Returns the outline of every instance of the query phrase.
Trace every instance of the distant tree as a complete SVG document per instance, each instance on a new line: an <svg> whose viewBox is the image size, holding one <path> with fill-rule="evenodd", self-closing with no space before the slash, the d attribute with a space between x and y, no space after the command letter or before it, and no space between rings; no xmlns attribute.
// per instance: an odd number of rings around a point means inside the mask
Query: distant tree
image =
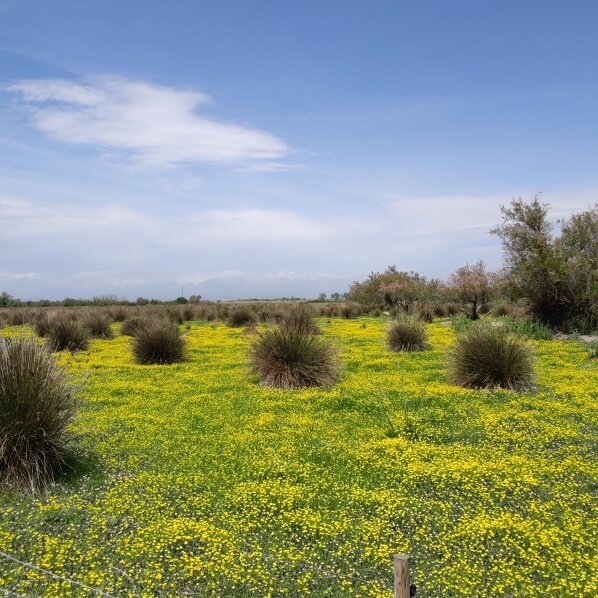
<svg viewBox="0 0 598 598"><path fill-rule="evenodd" d="M189 299L189 302L195 304L200 303L202 298L201 295L197 294L193 295L191 295Z"/></svg>
<svg viewBox="0 0 598 598"><path fill-rule="evenodd" d="M327 297L326 293L320 293L318 296L318 301L322 301L320 302L326 301Z"/></svg>
<svg viewBox="0 0 598 598"><path fill-rule="evenodd" d="M2 292L1 294L0 292L0 307L7 307L11 306L14 301L14 297L6 292Z"/></svg>
<svg viewBox="0 0 598 598"><path fill-rule="evenodd" d="M588 210L560 222L562 228L560 238L552 235L553 226L548 218L550 205L540 203L540 196L536 195L530 203L526 203L520 198L514 199L508 207L502 206L503 224L490 231L501 239L504 251L505 267L514 295L527 298L530 302L533 313L541 321L551 326L591 331L598 325L598 204Z"/></svg>
<svg viewBox="0 0 598 598"><path fill-rule="evenodd" d="M186 298L182 296L176 298L175 302L179 304L187 304L188 302L187 298Z"/></svg>
<svg viewBox="0 0 598 598"><path fill-rule="evenodd" d="M136 301L137 305L144 306L142 305L147 305L149 302L150 301L146 298L139 296L141 297L137 297Z"/></svg>
<svg viewBox="0 0 598 598"><path fill-rule="evenodd" d="M341 300L341 294L337 292L335 292L330 295L330 299L333 301L337 302Z"/></svg>
<svg viewBox="0 0 598 598"><path fill-rule="evenodd" d="M471 265L467 264L459 268L452 273L449 278L449 283L458 293L460 298L463 302L471 304L471 312L470 317L474 320L478 318L478 306L487 300L488 295L490 288L490 280L483 261L479 260L476 264Z"/></svg>

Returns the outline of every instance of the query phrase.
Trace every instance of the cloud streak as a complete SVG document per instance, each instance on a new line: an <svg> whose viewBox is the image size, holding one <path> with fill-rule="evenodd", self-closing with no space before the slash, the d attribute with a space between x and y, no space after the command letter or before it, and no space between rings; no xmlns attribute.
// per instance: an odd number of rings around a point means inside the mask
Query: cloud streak
<svg viewBox="0 0 598 598"><path fill-rule="evenodd" d="M273 134L243 125L213 119L199 113L198 109L211 103L209 96L197 91L180 89L114 76L101 76L78 81L40 79L18 81L5 86L6 90L19 96L28 108L32 125L55 140L69 144L94 146L112 155L125 154L136 162L149 167L170 167L175 165L199 163L219 165L233 165L250 170L275 171L293 168L282 161L290 152L289 146Z"/></svg>

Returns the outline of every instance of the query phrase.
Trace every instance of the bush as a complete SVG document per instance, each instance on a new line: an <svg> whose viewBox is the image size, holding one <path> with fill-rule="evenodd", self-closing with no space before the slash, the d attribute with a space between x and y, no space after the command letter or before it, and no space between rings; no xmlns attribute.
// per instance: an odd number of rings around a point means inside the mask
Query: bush
<svg viewBox="0 0 598 598"><path fill-rule="evenodd" d="M228 317L228 324L232 327L242 327L248 325L254 324L256 320L256 317L254 313L248 306L244 305L240 305L234 307L231 311Z"/></svg>
<svg viewBox="0 0 598 598"><path fill-rule="evenodd" d="M320 336L307 333L299 327L281 325L259 332L251 348L250 357L252 371L259 375L262 385L270 387L294 389L308 387L326 387L336 381L339 375L339 366L336 349Z"/></svg>
<svg viewBox="0 0 598 598"><path fill-rule="evenodd" d="M465 387L478 388L502 388L518 391L527 390L534 382L532 354L525 342L511 335L504 329L489 325L474 325L458 336L449 360L449 377L452 383Z"/></svg>
<svg viewBox="0 0 598 598"><path fill-rule="evenodd" d="M183 307L182 314L185 322L186 321L193 321L195 318L195 312L194 308L190 305Z"/></svg>
<svg viewBox="0 0 598 598"><path fill-rule="evenodd" d="M592 359L598 359L598 340L593 340L595 341L588 342L586 346L589 358Z"/></svg>
<svg viewBox="0 0 598 598"><path fill-rule="evenodd" d="M552 337L552 331L545 325L535 320L528 318L518 318L510 316L498 319L497 322L501 324L509 331L523 337L535 340L550 340Z"/></svg>
<svg viewBox="0 0 598 598"><path fill-rule="evenodd" d="M46 335L48 346L54 351L68 350L73 352L79 350L84 350L88 348L90 338L87 329L82 325L80 321L71 317L65 313L60 313L55 316Z"/></svg>
<svg viewBox="0 0 598 598"><path fill-rule="evenodd" d="M55 479L58 474L67 469L66 459L69 451L70 440L67 433L67 428L76 411L75 395L66 378L48 350L31 338L0 339L0 482L10 485L23 486L35 490Z"/></svg>
<svg viewBox="0 0 598 598"><path fill-rule="evenodd" d="M398 352L405 351L422 351L427 349L427 335L425 325L422 321L411 318L403 318L390 323L387 332L387 340L388 348L392 351Z"/></svg>
<svg viewBox="0 0 598 598"><path fill-rule="evenodd" d="M159 318L153 321L149 321L140 327L133 338L133 353L136 364L149 365L155 364L166 365L183 361L185 357L185 342L180 333L178 325L165 319Z"/></svg>
<svg viewBox="0 0 598 598"><path fill-rule="evenodd" d="M456 316L452 319L451 324L452 328L457 332L460 332L469 328L476 322L470 319L467 315L463 313Z"/></svg>
<svg viewBox="0 0 598 598"><path fill-rule="evenodd" d="M168 308L165 313L165 316L172 322L179 325L184 323L184 318L182 313L179 309L175 308Z"/></svg>
<svg viewBox="0 0 598 598"><path fill-rule="evenodd" d="M121 326L120 334L128 336L135 336L140 328L144 326L148 321L149 323L149 318L144 317L138 314L135 314L124 321Z"/></svg>
<svg viewBox="0 0 598 598"><path fill-rule="evenodd" d="M86 314L83 324L93 338L108 339L113 338L113 333L111 327L111 319L107 313L96 310L92 310Z"/></svg>
<svg viewBox="0 0 598 598"><path fill-rule="evenodd" d="M486 315L490 313L491 311L491 307L489 303L485 302L481 304L480 304L477 310L477 313L481 315Z"/></svg>

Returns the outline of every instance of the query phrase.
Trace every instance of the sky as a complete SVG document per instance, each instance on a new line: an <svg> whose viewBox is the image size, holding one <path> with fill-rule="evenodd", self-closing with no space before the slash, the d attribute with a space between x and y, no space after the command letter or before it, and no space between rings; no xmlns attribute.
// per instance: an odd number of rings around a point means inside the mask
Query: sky
<svg viewBox="0 0 598 598"><path fill-rule="evenodd" d="M307 297L346 291L350 283L392 265L442 279L457 267L483 259L491 270L501 266L501 246L488 230L501 221L500 205L541 193L555 220L588 208L598 200L598 3L594 1L393 1L179 0L172 2L148 0L0 0L0 290L23 299L97 296L173 298L197 293L207 299Z"/></svg>

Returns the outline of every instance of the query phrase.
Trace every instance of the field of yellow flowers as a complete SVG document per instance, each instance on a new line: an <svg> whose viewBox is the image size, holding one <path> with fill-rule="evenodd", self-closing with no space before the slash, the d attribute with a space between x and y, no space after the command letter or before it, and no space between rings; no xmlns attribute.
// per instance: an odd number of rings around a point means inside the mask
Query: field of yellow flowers
<svg viewBox="0 0 598 598"><path fill-rule="evenodd" d="M598 367L579 343L555 340L535 342L538 388L522 396L508 391L469 391L445 383L445 355L453 340L452 328L435 323L428 326L432 350L417 354L391 354L385 349L385 323L372 317L354 320L320 320L324 335L338 345L344 370L340 381L330 389L296 391L264 390L249 373L246 353L253 336L221 324L194 322L187 332L188 360L176 366L137 366L132 361L129 336L93 342L88 352L59 356L81 387L82 404L73 429L85 461L69 479L38 497L4 490L0 495L0 590L18 595L74 596L392 596L392 553L407 552L413 556L413 575L418 597L595 597L598 593L595 553L598 540L595 512Z"/></svg>

